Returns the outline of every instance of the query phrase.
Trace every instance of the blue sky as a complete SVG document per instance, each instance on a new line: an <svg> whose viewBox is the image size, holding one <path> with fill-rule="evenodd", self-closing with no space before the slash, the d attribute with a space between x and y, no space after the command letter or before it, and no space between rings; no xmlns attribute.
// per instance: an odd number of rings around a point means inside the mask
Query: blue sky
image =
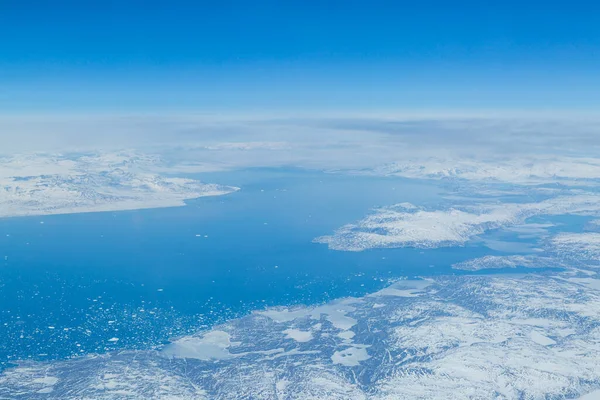
<svg viewBox="0 0 600 400"><path fill-rule="evenodd" d="M363 1L214 1L59 1L0 0L0 108L9 112L59 110L135 111L156 109L215 111L289 110L308 111L316 110L481 109L592 109L600 104L600 6L589 3L446 1L395 2Z"/></svg>

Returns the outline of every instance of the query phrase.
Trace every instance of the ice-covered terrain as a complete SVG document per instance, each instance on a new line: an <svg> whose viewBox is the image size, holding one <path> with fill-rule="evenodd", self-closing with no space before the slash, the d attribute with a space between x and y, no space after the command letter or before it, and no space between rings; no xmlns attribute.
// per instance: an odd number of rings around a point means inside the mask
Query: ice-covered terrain
<svg viewBox="0 0 600 400"><path fill-rule="evenodd" d="M109 211L178 206L183 205L185 200L205 196L217 196L233 192L238 188L213 184L205 184L195 180L161 175L158 170L164 169L161 160L157 157L131 152L76 154L72 155L50 154L33 154L0 158L0 217L5 217L103 211Z"/></svg>
<svg viewBox="0 0 600 400"><path fill-rule="evenodd" d="M492 256L492 255L466 261L452 265L454 269L462 270L475 271L485 269L498 269L523 267L534 268L557 267L556 261L548 257L542 257L531 255Z"/></svg>
<svg viewBox="0 0 600 400"><path fill-rule="evenodd" d="M401 162L395 162L373 169L372 173L377 174L401 176L409 178L423 178L436 179L453 178L471 181L478 181L505 182L532 185L550 182L559 182L563 184L581 184L586 181L597 181L600 177L600 160L595 158L531 156L526 158L508 158L496 160L486 160L475 158L460 159L439 157L422 158Z"/></svg>
<svg viewBox="0 0 600 400"><path fill-rule="evenodd" d="M568 256L583 261L593 261L600 262L600 233L592 232L587 232L583 233L563 233L553 238L552 243L558 253L564 256Z"/></svg>
<svg viewBox="0 0 600 400"><path fill-rule="evenodd" d="M181 163L175 168L160 157L132 152L81 153L66 155L31 154L0 159L0 217L177 206L194 197L228 194L238 188L207 184L175 175L197 171L289 166L372 176L428 180L444 190L444 204L384 203L367 215L358 214L310 237L334 251L364 251L413 247L420 253L436 248L461 247L468 256L450 264L457 275L434 275L400 280L377 292L317 305L267 308L151 349L115 351L53 361L20 361L0 374L0 399L389 399L556 399L597 398L600 390L600 199L597 187L600 176L600 160L589 155L596 148L583 146L558 156L554 150L571 144L563 130L546 125L543 144L554 147L548 152L541 151L535 137L524 138L523 131L537 132L538 126L525 124L509 127L474 121L453 121L443 124L371 120L273 121L254 124L252 128L266 133L252 141L244 137L246 126L209 125L217 133L205 141L182 143L175 158ZM486 242L478 247L473 244L494 231L531 244L516 251ZM183 120L177 130L186 140L198 126ZM595 127L583 127L577 134L584 144ZM427 137L440 146L418 152ZM490 129L505 129L505 135L484 136ZM113 344L125 341L116 334L106 341ZM455 135L434 134L426 133L440 128ZM468 146L476 136L487 142ZM496 158L500 148L512 157ZM234 131L223 141L218 135ZM520 274L497 273L510 269Z"/></svg>
<svg viewBox="0 0 600 400"><path fill-rule="evenodd" d="M462 245L470 239L488 230L511 226L522 223L528 218L539 215L597 215L600 211L600 196L589 193L583 193L570 196L561 196L534 203L501 203L457 206L443 210L428 210L408 204L399 204L374 210L373 214L355 223L343 226L330 236L325 236L315 239L316 243L326 243L333 250L360 251L372 248L412 247L425 248Z"/></svg>
<svg viewBox="0 0 600 400"><path fill-rule="evenodd" d="M484 232L501 228L521 238L539 240L540 254L487 255L452 265L454 269L472 271L525 267L547 270L530 274L424 277L419 280L401 280L377 292L356 298L346 298L315 306L269 308L192 335L173 339L169 344L152 349L121 351L46 362L22 361L0 374L0 399L131 399L162 398L187 399L520 399L575 398L594 395L600 388L600 277L597 273L599 232L549 232L556 224L527 222L531 217L576 215L590 219L589 226L600 213L600 198L594 191L568 190L535 201L509 202L476 199L462 202L456 198L452 207L436 208L404 203L376 209L373 214L330 235L316 239L335 250L363 250L386 247L414 247L423 249L463 245ZM58 160L52 176L67 176L63 171L77 171L77 164L86 162L87 177L98 175L99 187L125 186L113 190L138 192L131 183L151 174L144 171L153 160L130 161L82 156L76 160ZM132 177L110 185L101 179L128 169ZM166 191L170 201L182 195L178 185ZM141 191L151 197L162 191L155 188ZM174 178L159 178L171 183Z"/></svg>
<svg viewBox="0 0 600 400"><path fill-rule="evenodd" d="M557 275L443 277L421 281L401 281L382 291L362 298L349 298L310 308L279 308L260 311L193 336L177 339L162 349L113 353L50 363L25 362L0 376L0 398L31 399L132 398L224 399L237 398L260 399L518 399L576 398L600 388L600 284L591 270L584 279L575 277L582 272L567 272Z"/></svg>

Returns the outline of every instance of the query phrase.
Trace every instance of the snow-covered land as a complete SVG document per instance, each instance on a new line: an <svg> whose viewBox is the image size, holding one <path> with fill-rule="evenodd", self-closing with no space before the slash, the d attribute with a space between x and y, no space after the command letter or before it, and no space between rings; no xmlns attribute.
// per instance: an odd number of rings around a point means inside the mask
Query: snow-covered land
<svg viewBox="0 0 600 400"><path fill-rule="evenodd" d="M111 211L178 206L185 205L184 200L207 196L216 196L231 193L238 188L214 184L206 184L196 180L162 175L156 171L164 168L159 158L133 152L115 152L71 155L49 154L32 154L0 158L0 217L6 217L104 211Z"/></svg>

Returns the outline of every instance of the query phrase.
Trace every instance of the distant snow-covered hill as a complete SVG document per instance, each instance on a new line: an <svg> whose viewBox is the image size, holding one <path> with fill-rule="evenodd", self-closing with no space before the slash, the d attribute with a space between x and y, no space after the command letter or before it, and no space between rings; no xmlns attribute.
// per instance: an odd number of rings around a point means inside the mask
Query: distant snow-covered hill
<svg viewBox="0 0 600 400"><path fill-rule="evenodd" d="M179 206L184 204L184 200L207 196L216 196L230 193L239 189L234 187L203 183L192 179L163 176L154 171L163 167L160 158L131 152L76 155L61 155L39 154L22 155L9 158L0 158L0 217L122 210L161 207Z"/></svg>

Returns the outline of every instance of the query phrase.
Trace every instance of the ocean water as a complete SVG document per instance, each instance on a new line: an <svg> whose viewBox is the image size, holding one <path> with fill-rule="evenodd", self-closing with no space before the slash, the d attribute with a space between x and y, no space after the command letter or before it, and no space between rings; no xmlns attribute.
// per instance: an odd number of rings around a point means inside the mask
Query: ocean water
<svg viewBox="0 0 600 400"><path fill-rule="evenodd" d="M122 349L146 349L165 343L169 338L190 333L267 306L321 303L334 298L362 295L380 289L399 277L467 273L451 269L452 263L509 250L490 246L480 239L463 247L422 251L417 249L386 249L353 253L328 250L327 246L311 242L316 237L329 234L342 225L361 219L374 207L403 202L432 205L444 204L443 189L437 184L393 178L360 177L291 170L249 170L232 173L214 173L194 176L204 181L239 186L243 189L230 195L192 200L184 207L130 211L2 219L0 225L0 370L18 359L55 359ZM487 240L510 243L512 239L494 232Z"/></svg>

